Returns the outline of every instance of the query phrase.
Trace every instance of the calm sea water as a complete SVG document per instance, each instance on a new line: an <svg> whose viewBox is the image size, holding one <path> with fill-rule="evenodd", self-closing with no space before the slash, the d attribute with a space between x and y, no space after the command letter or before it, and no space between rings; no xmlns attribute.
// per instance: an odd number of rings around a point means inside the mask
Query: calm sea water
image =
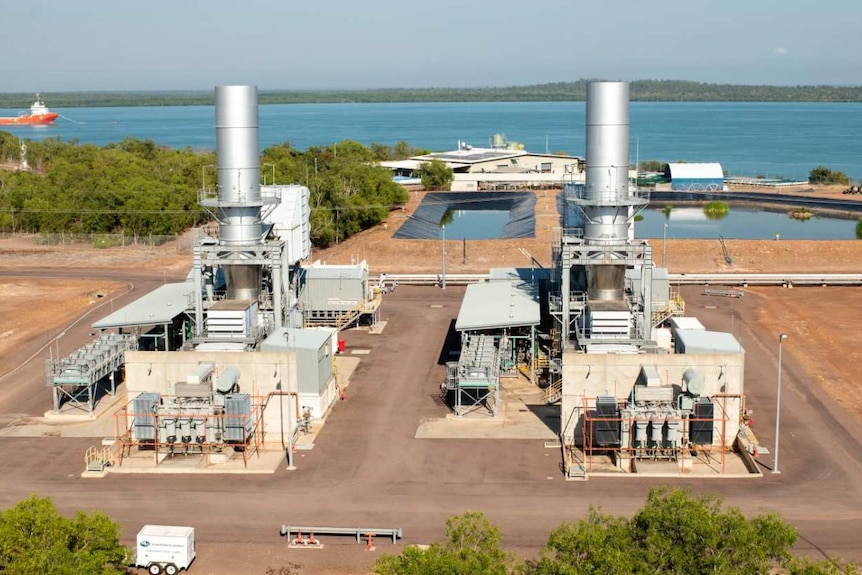
<svg viewBox="0 0 862 575"><path fill-rule="evenodd" d="M858 179L862 173L862 104L793 103L631 103L631 159L722 163L727 174L806 179L811 169L820 163ZM493 134L500 132L534 152L561 151L583 156L585 147L584 102L551 102L545 103L319 104L260 106L260 139L262 147L287 142L300 149L352 139L367 145L375 142L388 145L404 140L417 147L438 150L454 149L460 139L476 146L488 146ZM23 138L40 139L52 137L102 145L133 137L172 147L215 149L214 106L180 107L84 108L54 110L62 115L52 127L3 128ZM14 115L16 110L0 110L0 115Z"/></svg>
<svg viewBox="0 0 862 575"><path fill-rule="evenodd" d="M689 238L716 239L722 236L728 239L774 239L777 233L781 239L794 240L808 239L813 240L856 239L856 228L859 218L843 218L817 215L805 220L792 219L787 213L788 208L744 207L731 205L728 215L721 219L708 219L702 207L675 207L667 217L660 208L650 208L642 212L643 220L635 223L635 235L639 238L662 238L665 232L664 225L668 226L666 232L668 238Z"/></svg>

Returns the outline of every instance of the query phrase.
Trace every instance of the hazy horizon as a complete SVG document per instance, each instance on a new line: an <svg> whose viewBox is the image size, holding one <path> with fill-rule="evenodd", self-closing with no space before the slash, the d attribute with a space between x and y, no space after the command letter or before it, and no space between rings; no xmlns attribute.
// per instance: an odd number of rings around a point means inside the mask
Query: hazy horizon
<svg viewBox="0 0 862 575"><path fill-rule="evenodd" d="M545 82L537 84L492 85L474 86L428 86L419 88L407 86L352 88L276 88L258 86L259 91L267 92L366 92L388 90L394 91L403 90L475 90L516 88L564 83L574 83L581 79ZM694 82L706 85L732 85L742 87L764 86L782 88L813 88L820 87L853 88L862 87L862 83L858 84L746 84L726 84L698 82L693 80L681 79L656 78L652 79L643 78L629 79L607 78L595 78L595 80L624 81L632 83L640 81L671 82ZM167 94L212 93L214 85L200 88L179 89L167 88L131 89L125 90L109 89L54 90L53 93L152 93ZM2 95L15 94L33 94L37 91L0 91ZM38 93L48 93L43 90Z"/></svg>
<svg viewBox="0 0 862 575"><path fill-rule="evenodd" d="M36 3L14 3L3 8L6 55L0 62L3 92L204 91L223 84L255 84L262 90L281 91L507 87L573 81L584 77L627 80L656 78L717 84L791 86L862 86L862 69L858 65L858 24L862 19L862 2L835 0L812 7L798 0L728 0L722 3L670 0L658 4L624 0L601 3L542 0L527 3L510 0L438 0L433 3L407 3L390 0L359 3L342 0L302 4L262 0L240 7L226 0L152 0L144 4L92 0L84 4L47 0Z"/></svg>

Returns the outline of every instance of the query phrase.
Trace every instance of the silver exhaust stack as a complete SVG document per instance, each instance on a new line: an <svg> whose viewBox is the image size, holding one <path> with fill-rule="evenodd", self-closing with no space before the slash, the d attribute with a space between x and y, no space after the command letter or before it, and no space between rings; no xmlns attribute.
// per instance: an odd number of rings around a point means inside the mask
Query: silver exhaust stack
<svg viewBox="0 0 862 575"><path fill-rule="evenodd" d="M592 82L587 84L586 103L586 163L585 186L583 198L584 224L584 241L591 245L618 245L627 243L631 216L632 199L629 183L629 84L624 82ZM591 300L621 300L623 296L626 266L624 258L619 264L612 260L588 267L588 295Z"/></svg>
<svg viewBox="0 0 862 575"><path fill-rule="evenodd" d="M233 86L219 86L215 88L218 196L219 220L219 244L230 247L259 245L264 242L261 215L258 104L256 86ZM224 266L227 285L227 299L257 300L260 292L261 266L243 262L241 253L237 262Z"/></svg>

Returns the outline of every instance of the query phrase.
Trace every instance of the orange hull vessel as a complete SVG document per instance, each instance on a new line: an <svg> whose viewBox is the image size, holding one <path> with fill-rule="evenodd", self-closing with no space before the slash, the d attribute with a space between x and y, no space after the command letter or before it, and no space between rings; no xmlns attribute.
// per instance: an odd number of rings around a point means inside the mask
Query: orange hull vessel
<svg viewBox="0 0 862 575"><path fill-rule="evenodd" d="M51 111L39 100L39 96L37 93L35 102L31 105L29 114L25 112L21 112L17 117L0 117L0 126L5 125L39 125L52 124L59 114Z"/></svg>

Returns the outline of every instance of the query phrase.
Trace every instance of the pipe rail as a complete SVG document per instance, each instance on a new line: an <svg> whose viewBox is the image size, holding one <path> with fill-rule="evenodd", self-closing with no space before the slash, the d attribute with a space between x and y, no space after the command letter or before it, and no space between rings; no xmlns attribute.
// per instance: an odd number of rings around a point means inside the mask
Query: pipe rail
<svg viewBox="0 0 862 575"><path fill-rule="evenodd" d="M751 274L743 273L721 274L669 274L669 282L673 285L736 285L744 287L750 285L779 285L783 286L804 285L826 286L831 285L862 285L862 274Z"/></svg>
<svg viewBox="0 0 862 575"><path fill-rule="evenodd" d="M287 537L290 542L294 533L313 533L317 535L348 535L355 536L357 544L361 542L361 538L368 535L375 536L385 536L391 538L393 544L397 544L397 539L403 538L403 530L400 528L386 529L388 528L357 528L325 527L293 526L281 525L280 534Z"/></svg>
<svg viewBox="0 0 862 575"><path fill-rule="evenodd" d="M823 286L862 286L862 273L854 274L777 274L742 273L718 274L693 274L683 273L681 274L669 274L669 282L673 285L735 285L739 286L758 285L800 286L804 285ZM441 274L396 274L386 273L386 283L410 285L441 285ZM452 285L467 285L489 280L490 274L446 274L446 283ZM372 278L376 282L379 278Z"/></svg>

